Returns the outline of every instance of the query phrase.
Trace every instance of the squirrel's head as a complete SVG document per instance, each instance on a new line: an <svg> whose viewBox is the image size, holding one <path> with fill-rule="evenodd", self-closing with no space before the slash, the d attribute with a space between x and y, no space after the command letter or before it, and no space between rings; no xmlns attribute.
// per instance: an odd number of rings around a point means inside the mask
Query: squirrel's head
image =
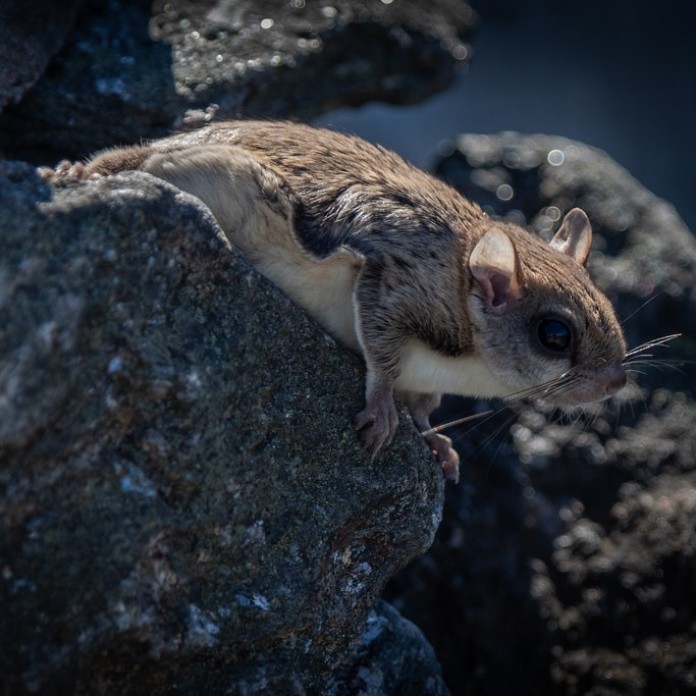
<svg viewBox="0 0 696 696"><path fill-rule="evenodd" d="M482 221L483 229L468 261L473 283L468 302L476 349L499 379L510 386L510 395L538 398L556 406L575 406L605 399L620 390L627 380L623 364L626 353L626 346L621 326L608 299L595 287L584 267L591 247L592 231L586 214L576 207L566 215L558 231L548 244L517 226L489 220Z"/></svg>

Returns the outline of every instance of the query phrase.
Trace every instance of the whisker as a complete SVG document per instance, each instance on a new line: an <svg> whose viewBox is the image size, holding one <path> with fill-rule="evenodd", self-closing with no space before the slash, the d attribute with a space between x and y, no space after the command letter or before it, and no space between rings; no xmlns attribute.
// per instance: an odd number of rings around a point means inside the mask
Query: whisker
<svg viewBox="0 0 696 696"><path fill-rule="evenodd" d="M576 379L560 382L554 385L550 386L534 391L531 391L523 397L527 399L538 400L549 399L569 390L582 380L576 378Z"/></svg>
<svg viewBox="0 0 696 696"><path fill-rule="evenodd" d="M637 354L642 353L654 347L660 347L665 346L670 342L682 336L681 332L674 334L668 335L655 339L651 340L639 345L627 352L623 359L625 359Z"/></svg>
<svg viewBox="0 0 696 696"><path fill-rule="evenodd" d="M432 434L439 433L449 428L474 420L487 416L496 412L495 410L491 409L480 413L473 414L451 421L439 425L431 428L420 433L423 437Z"/></svg>
<svg viewBox="0 0 696 696"><path fill-rule="evenodd" d="M502 399L507 403L528 398L532 399L546 397L550 396L573 386L579 382L581 378L569 371L559 377L541 384L509 394Z"/></svg>
<svg viewBox="0 0 696 696"><path fill-rule="evenodd" d="M631 415L633 420L635 421L636 417L636 413L633 401L629 401L628 403L630 407L631 411Z"/></svg>
<svg viewBox="0 0 696 696"><path fill-rule="evenodd" d="M621 321L622 326L628 322L637 314L650 303L656 299L660 295L655 294L650 297L644 302L635 310L627 317Z"/></svg>
<svg viewBox="0 0 696 696"><path fill-rule="evenodd" d="M591 430L589 429L594 429L595 425L598 420L600 416L599 410L591 415L591 417L587 423L587 428L585 432L589 432Z"/></svg>
<svg viewBox="0 0 696 696"><path fill-rule="evenodd" d="M506 431L508 430L510 425L514 420L515 414L507 416L506 417L503 422L484 438L484 440L475 447L473 454L475 455L484 450L493 442ZM464 438L469 433L463 433L454 439L455 442Z"/></svg>
<svg viewBox="0 0 696 696"><path fill-rule="evenodd" d="M563 411L559 410L553 412L553 417L550 421L550 425L555 426L561 424L563 420L566 415Z"/></svg>
<svg viewBox="0 0 696 696"><path fill-rule="evenodd" d="M510 426L513 421L517 418L518 414L514 412L505 418L503 422L491 432L475 450L474 453L476 453L483 450L492 442L504 431ZM497 413L501 413L502 409L497 412ZM463 437L465 433L460 436ZM460 439L459 437L455 439Z"/></svg>
<svg viewBox="0 0 696 696"><path fill-rule="evenodd" d="M471 427L453 437L455 441L461 439L488 422L511 404L525 400L548 400L585 382L587 378L572 369L559 376L544 383L510 393L503 397L504 407L497 410L493 409L471 414L439 424L421 432L423 436L440 433L446 430L476 421ZM684 365L685 361L670 361L657 358L649 351L654 348L668 347L672 341L682 336L680 332L647 341L633 348L626 353L622 363L631 384L637 388L638 384L636 376L644 376L648 373L639 368L674 369L680 371L677 365ZM582 422L584 430L591 429L599 416L599 412L593 413L582 409L572 413L561 410L553 420L554 424L562 423L567 418L569 424L575 426ZM475 450L486 448L505 429L514 421L518 414L513 411ZM649 299L624 321L628 320L654 298ZM629 403L633 411L633 403Z"/></svg>
<svg viewBox="0 0 696 696"><path fill-rule="evenodd" d="M694 360L660 358L658 357L652 357L652 354L636 355L630 359L623 362L622 365L643 364L650 364L654 365L665 364L693 364Z"/></svg>
<svg viewBox="0 0 696 696"><path fill-rule="evenodd" d="M653 360L637 360L629 361L623 364L627 371L630 369L635 370L636 366L660 370L673 370L682 374L687 374L681 368L686 365L692 363L692 361L676 360L666 360L657 359Z"/></svg>
<svg viewBox="0 0 696 696"><path fill-rule="evenodd" d="M505 430L509 432L509 428L513 421L514 421L518 414L513 413L500 425L482 445L482 450L489 445L487 444L494 442L497 437ZM504 438L501 438L496 448L491 457L491 462L495 461L497 455L504 443Z"/></svg>
<svg viewBox="0 0 696 696"><path fill-rule="evenodd" d="M627 367L631 367L636 365L652 367L671 366L680 366L685 364L689 361L676 360L650 359L648 360L641 360L629 361L622 364Z"/></svg>

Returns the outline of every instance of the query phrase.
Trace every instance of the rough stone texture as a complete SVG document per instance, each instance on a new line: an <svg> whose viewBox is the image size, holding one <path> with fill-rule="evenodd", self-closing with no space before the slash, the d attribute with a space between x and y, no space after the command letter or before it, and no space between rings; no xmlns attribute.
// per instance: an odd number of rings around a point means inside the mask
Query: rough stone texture
<svg viewBox="0 0 696 696"><path fill-rule="evenodd" d="M441 176L496 214L529 220L538 231L549 236L561 212L577 205L587 210L597 237L589 265L594 278L616 303L631 345L678 330L685 334L668 349L651 351L667 363L641 366L633 403L612 403L585 418L562 419L527 405L503 410L487 421L452 430L463 459L461 486L448 488L444 518L431 551L393 581L386 596L425 631L443 665L445 680L453 693L491 695L696 694L696 608L693 601L696 572L696 404L693 400L696 348L696 243L671 206L655 197L602 152L559 137L506 135L462 137L448 148L436 169ZM481 405L451 400L443 417L454 417Z"/></svg>
<svg viewBox="0 0 696 696"><path fill-rule="evenodd" d="M59 3L46 2L42 0L4 0L0 5L0 111L9 103L16 104L30 87L39 79L51 58L61 46L74 21L82 0L71 0Z"/></svg>
<svg viewBox="0 0 696 696"><path fill-rule="evenodd" d="M35 161L49 162L52 158L86 156L98 148L160 136L190 119L244 115L305 118L332 107L363 103L372 98L406 104L422 99L447 85L469 54L465 41L473 22L473 11L460 0L432 0L427 7L415 0L385 3L380 0L265 0L262 4L254 0L169 0L160 2L113 0L109 3L87 0L79 23L41 81L17 106L8 108L0 118L0 149L25 159L29 152Z"/></svg>
<svg viewBox="0 0 696 696"><path fill-rule="evenodd" d="M329 696L360 694L366 696L380 696L385 693L401 696L446 696L450 693L442 679L440 668L432 648L418 628L403 617L387 603L380 600L368 617L366 627L357 650L357 660L335 678L326 691Z"/></svg>
<svg viewBox="0 0 696 696"><path fill-rule="evenodd" d="M0 164L0 662L4 693L72 694L287 693L355 693L335 676L342 664L354 682L362 673L350 650L364 656L377 617L359 642L369 612L388 577L429 546L440 518L444 483L440 471L405 417L394 445L372 463L360 449L349 421L363 399L361 361L336 345L280 293L232 253L209 214L194 199L144 174L132 173L92 182L50 187L27 164ZM417 635L401 630L415 663L427 667ZM434 694L444 693L435 664L422 679ZM374 676L384 647L377 640L364 669ZM390 632L406 624L385 607ZM384 685L398 679L388 668L390 657L381 668ZM386 687L364 693L390 694Z"/></svg>

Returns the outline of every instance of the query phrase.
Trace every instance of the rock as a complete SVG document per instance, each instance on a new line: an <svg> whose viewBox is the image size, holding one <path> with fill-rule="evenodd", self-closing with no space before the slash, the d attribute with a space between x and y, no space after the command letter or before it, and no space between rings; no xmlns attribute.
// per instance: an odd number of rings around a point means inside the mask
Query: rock
<svg viewBox="0 0 696 696"><path fill-rule="evenodd" d="M260 5L256 0L223 0L202 4L193 0L170 0L156 3L115 0L109 3L91 2L51 68L19 105L7 109L0 119L0 148L15 157L43 162L64 157L83 157L102 147L160 136L190 119L227 118L241 115L254 116L306 118L338 106L357 105L374 98L405 104L420 100L448 85L469 54L464 42L474 21L471 9L459 0L432 0L427 8L416 2L383 3L378 0L334 0L320 3L297 0L268 0Z"/></svg>
<svg viewBox="0 0 696 696"><path fill-rule="evenodd" d="M450 431L462 457L462 483L448 489L444 517L431 551L392 581L386 596L404 615L422 628L442 662L445 680L453 693L533 695L538 693L601 694L685 693L694 691L694 629L696 613L691 597L696 566L693 516L696 497L696 405L693 400L696 299L696 242L672 207L649 192L604 153L568 139L508 133L496 136L465 135L446 148L436 168L439 175L496 214L530 222L539 233L550 236L562 213L577 205L587 210L595 231L595 242L589 265L591 275L616 304L631 346L676 331L685 335L667 348L650 350L658 362L638 365L632 403L612 402L582 418L563 419L526 404L503 410L488 420ZM483 405L452 400L442 415L446 421Z"/></svg>
<svg viewBox="0 0 696 696"><path fill-rule="evenodd" d="M395 443L372 463L359 447L349 420L362 404L361 361L333 343L310 319L231 251L209 213L196 200L145 174L129 173L92 182L46 185L27 164L0 163L0 649L0 672L5 692L42 694L289 693L325 693L340 667L349 671L369 612L388 577L429 546L441 516L443 476L405 415ZM392 631L414 646L405 623L383 608ZM384 671L385 686L397 678Z"/></svg>
<svg viewBox="0 0 696 696"><path fill-rule="evenodd" d="M82 0L72 0L58 4L36 0L5 0L0 6L0 112L8 104L16 104L30 87L39 79L52 56L59 50L75 19Z"/></svg>
<svg viewBox="0 0 696 696"><path fill-rule="evenodd" d="M694 639L693 579L696 572L696 540L693 533L696 514L696 469L694 465L693 438L692 451L675 457L660 469L673 473L660 473L645 486L631 482L621 485L606 528L599 525L589 533L593 542L587 543L589 521L583 518L571 526L567 533L557 539L549 570L540 567L540 587L558 587L558 598L540 591L538 599L550 625L557 626L551 675L565 693L623 693L645 694L647 685L658 684L657 693L690 693L696 689L696 643ZM696 409L692 404L681 420L693 431L696 426ZM673 468L675 463L687 470L676 473Z"/></svg>
<svg viewBox="0 0 696 696"><path fill-rule="evenodd" d="M368 617L365 631L357 648L354 663L332 682L327 691L331 696L361 694L368 696L381 696L385 694L404 696L448 696L450 692L443 682L441 672L432 648L418 628L404 618L386 602L379 601Z"/></svg>

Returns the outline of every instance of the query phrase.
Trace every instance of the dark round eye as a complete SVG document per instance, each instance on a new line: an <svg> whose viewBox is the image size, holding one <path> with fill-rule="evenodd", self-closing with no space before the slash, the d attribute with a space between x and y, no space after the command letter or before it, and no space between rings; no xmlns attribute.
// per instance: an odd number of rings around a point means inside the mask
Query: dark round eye
<svg viewBox="0 0 696 696"><path fill-rule="evenodd" d="M547 350L554 353L567 353L571 347L572 337L572 333L570 327L564 322L558 319L542 319L537 322L537 337L542 346Z"/></svg>

